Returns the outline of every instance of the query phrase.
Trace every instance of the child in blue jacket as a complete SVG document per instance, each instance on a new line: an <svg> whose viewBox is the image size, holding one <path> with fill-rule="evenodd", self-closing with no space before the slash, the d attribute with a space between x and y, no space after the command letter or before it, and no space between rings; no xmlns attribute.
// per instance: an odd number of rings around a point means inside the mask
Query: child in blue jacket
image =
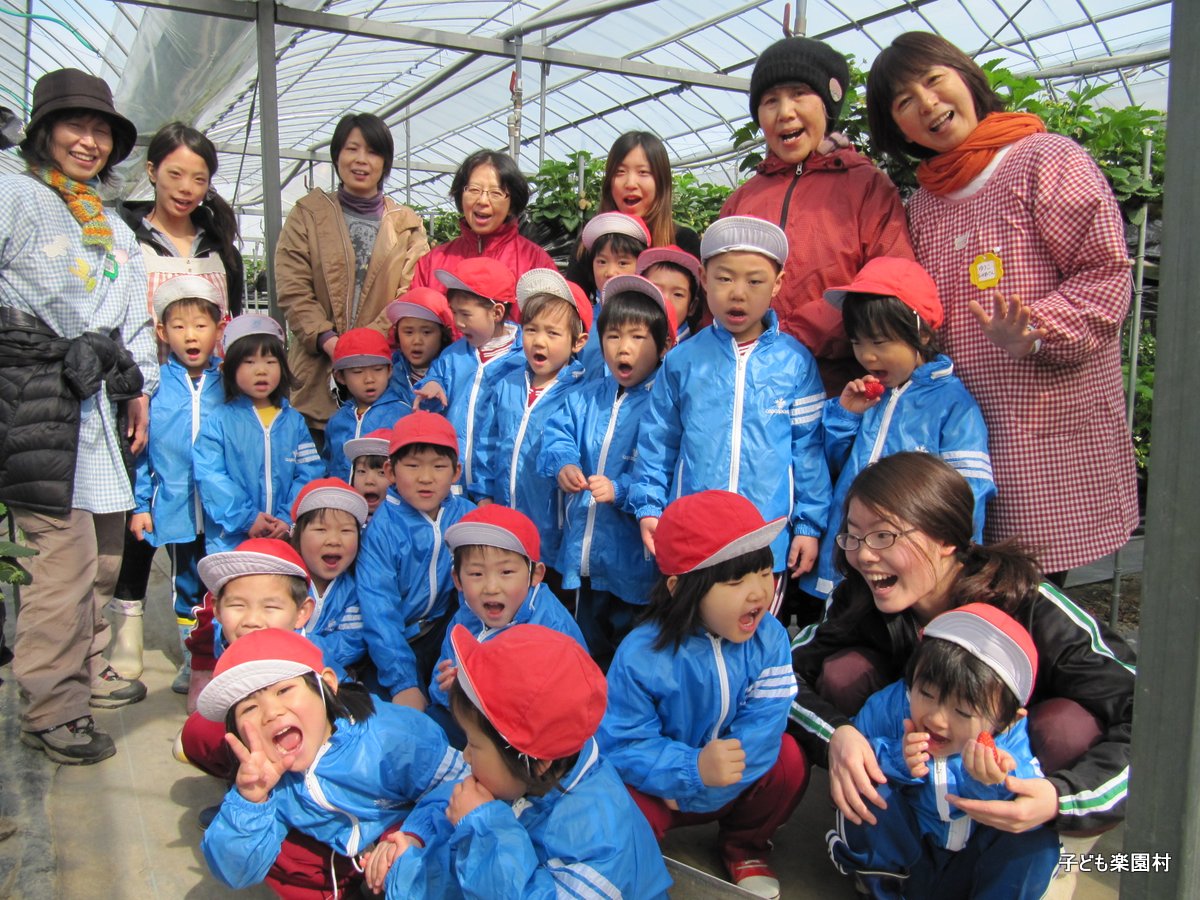
<svg viewBox="0 0 1200 900"><path fill-rule="evenodd" d="M619 275L608 282L607 295L596 330L611 377L592 380L579 390L570 392L558 414L547 418L538 461L539 474L555 478L565 501L563 535L556 567L562 575L562 589L576 589L575 615L595 661L606 670L618 645L646 605L658 571L641 542L637 521L626 507L636 453L638 431L661 359L674 342L674 316L656 286L637 275Z"/></svg>
<svg viewBox="0 0 1200 900"><path fill-rule="evenodd" d="M545 559L556 561L562 532L556 478L539 474L537 463L546 423L560 414L569 394L580 387L583 371L575 356L582 347L592 324L591 309L581 289L551 269L532 269L520 277L516 290L521 313L525 366L508 372L492 383L491 397L480 419L480 436L477 448L477 478L472 490L496 502L519 509L533 520L538 530ZM559 579L552 575L550 585L557 586Z"/></svg>
<svg viewBox="0 0 1200 900"><path fill-rule="evenodd" d="M582 258L568 270L568 275L580 274L579 284L585 296L592 300L592 320L598 316L607 297L606 288L610 279L623 274L635 274L638 256L651 244L650 230L641 216L621 212L611 211L597 214L586 223L581 234ZM607 377L608 371L604 363L598 336L594 332L589 334L585 345L579 352L579 359L588 381Z"/></svg>
<svg viewBox="0 0 1200 900"><path fill-rule="evenodd" d="M784 516L767 523L748 499L725 491L704 491L674 500L663 513L656 532L657 562L664 576L655 587L646 619L619 645L608 675L609 707L597 737L659 839L672 827L719 821L719 852L733 883L762 897L779 897L779 882L767 863L774 832L787 821L803 793L808 774L799 746L785 730L789 706L797 691L786 628L769 612L774 592L771 543L786 524Z"/></svg>
<svg viewBox="0 0 1200 900"><path fill-rule="evenodd" d="M196 623L194 608L202 604L205 591L195 565L205 553L204 516L193 474L193 445L202 424L220 407L223 398L218 360L213 355L222 333L222 296L209 279L185 275L170 279L157 290L153 298L157 337L170 348L170 356L160 368L159 388L150 401L148 444L136 458L135 505L128 524L133 536L154 547L167 546L170 560L174 609L184 659L171 689L186 694L191 671L186 639ZM135 641L121 640L130 623L140 630L143 600L113 600L114 607L119 604L118 632L109 661L128 677L137 678L142 669L142 641L139 632ZM118 658L116 648L128 646L132 659Z"/></svg>
<svg viewBox="0 0 1200 900"><path fill-rule="evenodd" d="M345 442L362 436L378 428L392 427L397 420L413 410L410 402L391 392L390 381L392 370L391 349L386 338L373 328L354 328L339 336L332 361L333 378L348 392L349 397L327 422L325 445L329 475L345 480L352 478L352 466L344 451Z"/></svg>
<svg viewBox="0 0 1200 900"><path fill-rule="evenodd" d="M481 641L515 624L533 623L545 626L570 636L586 647L583 635L571 615L543 582L546 567L540 560L540 542L536 527L529 518L516 510L495 503L470 511L446 531L445 540L453 555L452 577L461 599L459 609L451 621L439 657L439 663L429 686L430 705L426 711L442 725L454 746L462 748L464 737L450 714L447 693L455 677L455 664L450 633L459 624Z"/></svg>
<svg viewBox="0 0 1200 900"><path fill-rule="evenodd" d="M401 294L384 309L390 325L389 335L396 349L392 356L393 368L388 391L415 407L414 389L426 376L434 361L453 343L454 319L446 296L433 288L415 287Z"/></svg>
<svg viewBox="0 0 1200 900"><path fill-rule="evenodd" d="M1024 715L1037 676L1038 654L1033 639L1022 625L996 606L970 602L935 617L925 629L904 678L869 697L853 724L867 739L888 782L876 788L886 803L873 808L876 824L848 822L839 812L837 829L826 836L832 860L843 874L855 874L864 892L876 897L1042 898L1059 862L1058 833L1044 825L1016 834L976 823L957 804L958 799L1008 801L1015 797L1006 784L1008 775L1024 780L1043 776L1029 743Z"/></svg>
<svg viewBox="0 0 1200 900"><path fill-rule="evenodd" d="M903 451L918 450L939 456L968 480L975 498L974 540L981 540L987 502L995 493L984 420L976 402L954 373L950 359L939 353L936 331L944 317L935 282L918 263L906 258L876 257L868 262L850 285L825 291L825 300L842 311L845 328L857 360L868 373L848 383L839 397L826 401L823 414L826 458L835 481L828 526L822 539L817 566L799 580L802 590L825 600L842 577L835 567L835 538L841 527L846 496L855 477L866 466L882 457Z"/></svg>
<svg viewBox="0 0 1200 900"><path fill-rule="evenodd" d="M674 244L661 247L652 247L639 254L636 267L637 274L643 276L657 287L674 312L674 319L677 324L676 344L683 343L699 330L704 310L700 259Z"/></svg>
<svg viewBox="0 0 1200 900"><path fill-rule="evenodd" d="M430 366L428 375L413 388L414 407L444 412L458 435L463 471L455 485L459 493L462 485L476 498L481 496L476 487L476 448L480 429L478 424L480 415L492 402L491 383L511 371L523 369L524 363L520 327L508 319L511 306L515 303L515 276L504 264L485 256L462 260L452 272L438 269L435 274L445 286L456 329L462 336L442 352Z"/></svg>
<svg viewBox="0 0 1200 900"><path fill-rule="evenodd" d="M311 480L325 476L325 468L303 417L287 403L291 378L284 349L282 327L267 315L247 314L234 318L225 329L222 374L225 402L202 424L193 449L194 472L204 509L206 548L209 553L231 550L248 537L286 538L290 528L290 509L301 488Z"/></svg>
<svg viewBox="0 0 1200 900"><path fill-rule="evenodd" d="M447 419L431 412L416 411L396 423L389 446L393 484L364 532L355 575L368 653L375 665L379 682L392 701L424 710L426 703L425 693L449 620L457 607L451 572L451 554L444 544L445 531L475 507L471 502L452 493L452 486L461 473L457 435Z"/></svg>
<svg viewBox="0 0 1200 900"><path fill-rule="evenodd" d="M437 835L419 848L408 834L395 833L380 843L366 866L366 887L385 890L388 899L427 897L517 900L534 897L595 897L664 900L671 882L652 833L593 737L605 709L605 678L575 639L535 624L517 624L480 643L463 627L455 627L450 639L459 664L449 703L468 740L464 757L472 773L451 789L445 785L426 797L405 823L404 830ZM412 885L429 883L417 875L422 868L434 874L449 871L451 881L437 892L414 890Z"/></svg>
<svg viewBox="0 0 1200 900"><path fill-rule="evenodd" d="M753 217L729 217L713 223L703 236L701 248L706 295L714 323L668 355L655 382L650 405L640 431L633 486L629 502L639 520L645 545L654 553L654 529L669 499L713 488L741 493L770 518L787 516L789 527L781 532L772 547L777 588L781 598L787 568L795 577L813 567L827 519L832 487L821 447L821 410L825 395L813 356L793 338L780 332L770 303L781 287L788 239L778 226Z"/></svg>
<svg viewBox="0 0 1200 900"><path fill-rule="evenodd" d="M351 862L389 829L404 823L415 802L443 783L459 780L465 772L462 758L430 720L415 711L381 703L377 708L368 694L342 686L324 662L320 650L304 637L283 630L267 629L242 637L221 657L215 676L200 695L199 710L208 720L226 722L227 742L238 760L236 779L200 845L211 871L225 884L236 889L268 880L277 892L288 897L294 874L274 866L289 829L295 829L327 846L329 863L323 885L303 885L324 895L354 892L360 879ZM432 841L434 833L414 831L415 837Z"/></svg>

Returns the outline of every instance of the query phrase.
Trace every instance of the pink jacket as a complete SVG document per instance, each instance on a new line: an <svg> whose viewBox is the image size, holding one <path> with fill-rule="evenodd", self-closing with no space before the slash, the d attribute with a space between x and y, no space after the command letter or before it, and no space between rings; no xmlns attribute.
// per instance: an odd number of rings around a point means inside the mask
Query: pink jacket
<svg viewBox="0 0 1200 900"><path fill-rule="evenodd" d="M757 174L736 190L723 205L720 216L748 215L771 221L785 229L790 246L782 289L772 305L780 319L780 329L801 341L817 358L827 393L837 395L846 382L860 371L842 327L841 313L823 300L824 289L849 283L868 259L885 255L914 258L903 206L895 187L886 174L853 148L841 148L824 155L814 154L798 166L789 165L771 153L757 168Z"/></svg>
<svg viewBox="0 0 1200 900"><path fill-rule="evenodd" d="M435 275L437 268L451 271L461 260L485 256L499 261L508 266L517 278L534 267L556 269L553 259L537 244L519 234L517 220L510 218L494 233L484 236L477 235L469 229L464 221L460 222L461 236L435 247L417 263L411 287L430 287L443 293L447 291Z"/></svg>

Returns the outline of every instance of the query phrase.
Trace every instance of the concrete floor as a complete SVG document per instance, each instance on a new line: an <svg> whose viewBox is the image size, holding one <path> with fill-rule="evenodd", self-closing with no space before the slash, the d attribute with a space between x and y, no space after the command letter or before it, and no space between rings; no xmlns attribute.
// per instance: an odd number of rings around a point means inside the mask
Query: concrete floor
<svg viewBox="0 0 1200 900"><path fill-rule="evenodd" d="M225 786L172 758L171 744L184 718L184 699L168 689L178 660L177 638L166 594L164 556L158 556L147 617L146 683L151 691L146 701L120 710L95 710L97 723L114 737L119 751L115 757L92 767L61 767L19 743L17 690L9 667L0 671L0 785L0 815L17 820L18 833L0 843L0 898L99 898L181 898L205 900L233 895L209 875L199 849L198 811L220 801ZM851 882L835 873L825 854L824 832L833 824L824 772L817 772L806 798L789 824L778 833L773 863L781 879L784 898L853 898ZM663 845L677 883L673 897L692 899L749 896L710 876L720 874L715 848L715 825L674 831ZM1118 895L1117 876L1081 875L1074 895L1082 900L1110 900ZM1097 852L1121 852L1122 828L1102 838ZM247 897L271 897L261 886L238 894ZM10 599L6 597L10 637L14 618Z"/></svg>

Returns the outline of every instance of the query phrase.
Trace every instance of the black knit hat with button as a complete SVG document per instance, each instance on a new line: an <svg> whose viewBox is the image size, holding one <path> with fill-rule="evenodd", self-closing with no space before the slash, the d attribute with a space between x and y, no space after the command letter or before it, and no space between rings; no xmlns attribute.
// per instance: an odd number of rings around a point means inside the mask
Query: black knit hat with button
<svg viewBox="0 0 1200 900"><path fill-rule="evenodd" d="M802 83L811 87L822 100L831 128L840 116L845 96L850 84L849 67L845 57L823 42L804 37L790 37L779 41L767 48L757 60L751 79L750 94L750 113L753 120L758 124L758 108L763 94L777 85L789 83Z"/></svg>

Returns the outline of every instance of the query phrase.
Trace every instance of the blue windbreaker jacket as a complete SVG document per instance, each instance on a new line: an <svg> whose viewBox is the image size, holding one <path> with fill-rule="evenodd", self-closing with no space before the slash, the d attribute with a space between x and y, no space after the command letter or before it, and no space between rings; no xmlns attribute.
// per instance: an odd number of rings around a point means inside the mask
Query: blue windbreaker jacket
<svg viewBox="0 0 1200 900"><path fill-rule="evenodd" d="M633 483L628 504L637 518L658 517L671 499L711 488L736 492L752 501L767 520L787 515L789 523L772 545L775 572L784 570L791 536L820 536L825 528L831 495L830 477L822 449L821 410L826 395L813 356L790 336L779 332L776 313L769 311L766 330L745 358L739 357L735 338L716 322L664 357L640 431Z"/></svg>
<svg viewBox="0 0 1200 900"><path fill-rule="evenodd" d="M269 429L264 428L250 398L243 395L221 405L202 425L194 446L194 470L205 513L206 550L210 553L234 549L245 539L259 512L266 512L291 524L290 509L297 495L307 483L325 475L325 464L319 455L303 417L285 401Z"/></svg>
<svg viewBox="0 0 1200 900"><path fill-rule="evenodd" d="M315 588L310 584L309 595L314 601L314 613L301 631L321 649L327 665L343 672L350 666L360 661L366 653L366 643L353 568L338 576L329 584L323 596L318 595Z"/></svg>
<svg viewBox="0 0 1200 900"><path fill-rule="evenodd" d="M365 529L356 566L356 580L367 648L377 668L379 681L392 696L404 689L420 686L415 657L408 643L430 623L446 614L455 591L451 575L452 554L443 541L444 531L475 507L472 502L452 494L443 503L435 520L420 512L401 499L391 487Z"/></svg>
<svg viewBox="0 0 1200 900"><path fill-rule="evenodd" d="M870 462L903 451L920 451L938 455L967 480L975 496L974 540L981 540L987 502L995 494L986 425L974 399L953 372L951 360L943 355L917 368L906 385L886 390L881 400L860 416L845 409L837 396L826 401L823 414L826 459L835 482L828 526L823 537L817 566L800 578L801 588L813 595L827 597L842 577L835 567L836 535L842 528L845 500L854 479Z"/></svg>
<svg viewBox="0 0 1200 900"><path fill-rule="evenodd" d="M193 382L185 367L172 356L160 368L159 388L149 402L149 442L136 459L134 512L152 514L154 530L146 533L146 541L153 546L194 541L203 528L204 516L193 472L193 446L202 425L223 403L224 395L218 361L213 357L199 379Z"/></svg>
<svg viewBox="0 0 1200 900"><path fill-rule="evenodd" d="M390 387L359 417L356 403L352 398L341 406L327 422L325 445L329 475L350 482L352 477L352 466L344 451L345 442L365 435L376 429L393 427L396 421L412 411L411 402L407 402L392 394Z"/></svg>
<svg viewBox="0 0 1200 900"><path fill-rule="evenodd" d="M339 718L336 730L304 773L286 772L264 803L250 803L233 786L225 796L217 816L204 835L201 846L212 873L229 887L240 888L262 882L276 858L289 829L294 828L351 857L363 852L390 826L403 820L421 796L443 784L457 782L468 773L460 753L449 746L443 732L431 719L412 709L377 702L374 715L359 723ZM432 839L432 833L418 836Z"/></svg>
<svg viewBox="0 0 1200 900"><path fill-rule="evenodd" d="M768 772L776 762L791 700L797 693L786 628L773 616L765 614L754 634L745 643L732 643L702 630L686 637L677 651L671 644L660 650L652 649L659 630L652 622L638 626L620 643L607 676L609 688L608 708L597 735L600 747L626 784L647 794L676 801L683 812L714 812L732 801ZM700 780L698 754L711 740L738 738L747 757L742 781L725 787L709 787Z"/></svg>
<svg viewBox="0 0 1200 900"><path fill-rule="evenodd" d="M626 507L636 460L638 429L651 398L654 375L624 392L614 378L591 379L578 390L568 392L561 409L545 421L542 449L537 463L540 476L556 479L560 469L567 464L579 465L586 476L603 475L613 482L615 497L612 503L595 504L590 491L569 494L561 492L564 514L561 544L555 567L563 576L563 588L579 588L581 576L590 578L593 589L611 592L626 603L644 605L658 576L657 566L643 546L637 521Z"/></svg>

